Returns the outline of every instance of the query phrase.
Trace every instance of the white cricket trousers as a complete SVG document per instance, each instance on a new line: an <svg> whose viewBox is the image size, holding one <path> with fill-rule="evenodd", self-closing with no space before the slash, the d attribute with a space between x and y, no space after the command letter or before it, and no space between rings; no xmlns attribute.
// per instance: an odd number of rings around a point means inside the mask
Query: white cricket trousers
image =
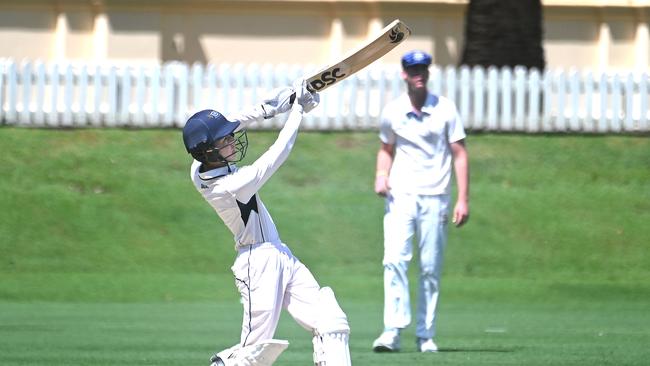
<svg viewBox="0 0 650 366"><path fill-rule="evenodd" d="M433 338L435 334L436 309L438 301L444 249L447 241L447 226L450 195L416 195L400 193L398 194L389 194L386 199L384 222L384 325L386 329L403 329L411 323L409 288L407 270L413 255L412 242L415 235L420 261L418 291L418 300L416 310L416 336L422 338Z"/></svg>
<svg viewBox="0 0 650 366"><path fill-rule="evenodd" d="M319 292L320 287L309 269L296 258L285 244L279 243L263 243L240 248L232 269L237 287L240 293L243 305L243 312L242 331L240 341L242 347L264 340L272 339L276 330L282 309L286 309L299 325L312 332L316 327Z"/></svg>

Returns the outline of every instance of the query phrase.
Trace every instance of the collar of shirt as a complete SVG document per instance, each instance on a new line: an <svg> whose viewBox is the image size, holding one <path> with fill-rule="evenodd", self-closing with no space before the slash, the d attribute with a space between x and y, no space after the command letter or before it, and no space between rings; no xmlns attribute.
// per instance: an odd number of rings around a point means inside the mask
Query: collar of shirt
<svg viewBox="0 0 650 366"><path fill-rule="evenodd" d="M216 168L205 172L201 172L199 173L199 177L203 180L210 180L223 176L227 175L236 170L236 166L234 165L230 165L230 171L228 166L227 166Z"/></svg>
<svg viewBox="0 0 650 366"><path fill-rule="evenodd" d="M431 115L434 109L439 103L439 97L433 94L428 93L427 98L421 110L423 116ZM405 102L404 100L402 104L403 112L408 118L416 118L419 116L415 112L409 98L408 94L404 94Z"/></svg>

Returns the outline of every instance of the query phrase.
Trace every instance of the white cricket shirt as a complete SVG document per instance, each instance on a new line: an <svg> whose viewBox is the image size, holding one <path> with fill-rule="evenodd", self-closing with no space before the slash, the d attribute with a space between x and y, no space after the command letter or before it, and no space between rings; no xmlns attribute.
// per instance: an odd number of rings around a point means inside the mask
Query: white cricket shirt
<svg viewBox="0 0 650 366"><path fill-rule="evenodd" d="M222 167L200 173L201 162L194 160L191 166L190 176L196 188L217 213L233 234L236 249L243 246L268 242L279 243L280 239L277 229L269 213L258 194L259 190L287 158L294 144L302 118L302 108L298 104L291 112L288 119L273 145L260 157L250 165L239 168L233 164L229 167ZM248 123L262 118L248 118L239 119L242 124L241 128L245 128Z"/></svg>
<svg viewBox="0 0 650 366"><path fill-rule="evenodd" d="M455 104L445 97L429 94L423 107L421 116L417 116L406 93L386 105L380 117L379 136L383 143L396 145L393 162L389 176L389 184L393 192L429 195L450 194L450 188L452 157L450 143L464 139L466 135Z"/></svg>

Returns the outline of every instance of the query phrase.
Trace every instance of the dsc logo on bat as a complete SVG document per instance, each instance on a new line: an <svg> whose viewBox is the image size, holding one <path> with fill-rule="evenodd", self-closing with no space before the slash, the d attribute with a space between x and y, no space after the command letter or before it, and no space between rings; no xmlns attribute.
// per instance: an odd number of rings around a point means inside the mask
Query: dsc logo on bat
<svg viewBox="0 0 650 366"><path fill-rule="evenodd" d="M316 92L341 80L348 75L347 71L347 67L342 66L340 67L338 66L331 69L329 69L311 78L308 82L307 89L311 92Z"/></svg>

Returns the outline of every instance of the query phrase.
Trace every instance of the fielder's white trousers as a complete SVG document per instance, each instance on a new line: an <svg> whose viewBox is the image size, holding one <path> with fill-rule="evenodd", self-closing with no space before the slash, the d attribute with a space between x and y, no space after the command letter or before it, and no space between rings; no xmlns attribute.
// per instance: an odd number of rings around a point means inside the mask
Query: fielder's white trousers
<svg viewBox="0 0 650 366"><path fill-rule="evenodd" d="M412 242L415 237L420 259L417 308L416 313L416 336L422 338L433 338L435 334L435 322L443 260L443 254L447 239L447 226L450 195L416 195L401 193L399 194L389 194L386 199L384 222L384 324L386 329L403 329L411 323L409 284L407 273L408 266L413 256Z"/></svg>
<svg viewBox="0 0 650 366"><path fill-rule="evenodd" d="M301 326L310 331L316 329L319 292L320 287L312 274L304 264L294 257L288 247L281 243L263 243L241 248L232 268L235 278L236 285L241 295L243 306L243 321L240 342L242 346L254 344L262 340L272 339L276 330L282 309L286 309Z"/></svg>

